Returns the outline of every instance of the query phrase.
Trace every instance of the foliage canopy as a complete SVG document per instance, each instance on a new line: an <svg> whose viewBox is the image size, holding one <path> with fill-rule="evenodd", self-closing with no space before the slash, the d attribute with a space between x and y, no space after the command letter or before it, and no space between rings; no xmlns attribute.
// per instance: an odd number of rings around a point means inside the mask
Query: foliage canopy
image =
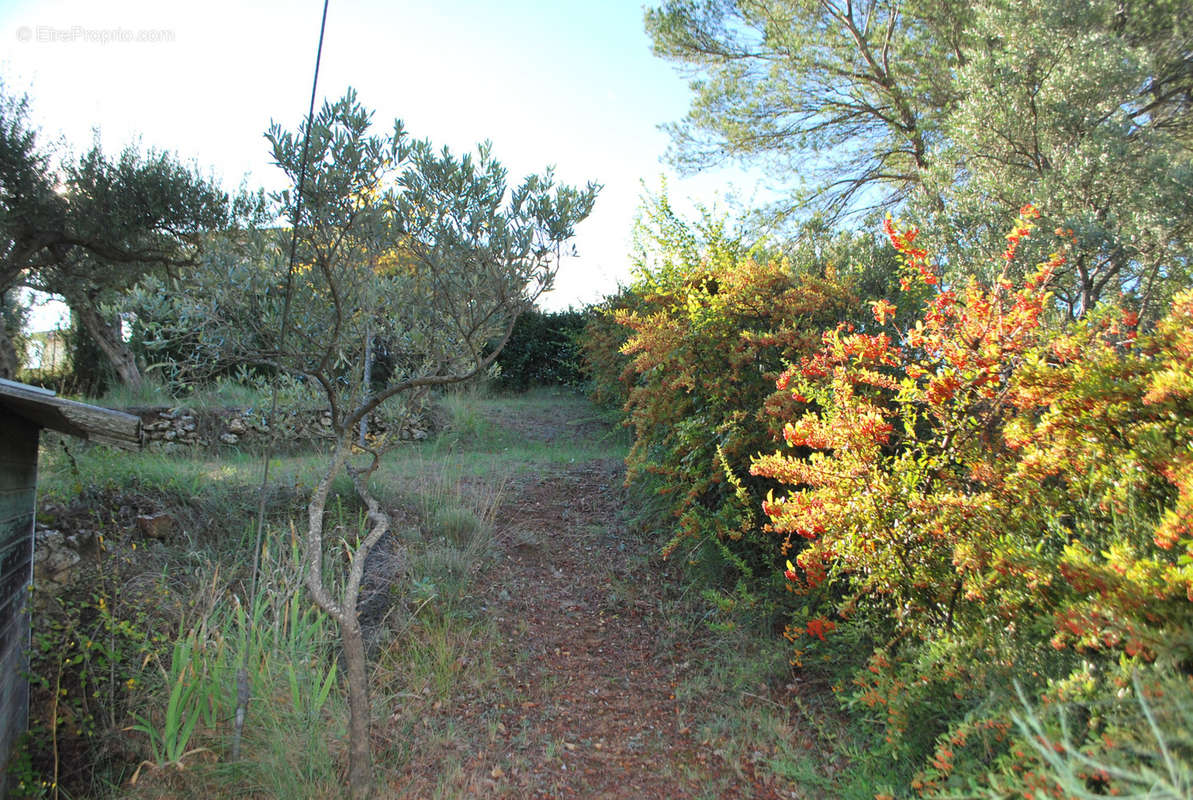
<svg viewBox="0 0 1193 800"><path fill-rule="evenodd" d="M142 379L137 365L123 338L116 307L126 291L148 274L193 267L204 236L258 210L259 200L245 195L234 201L213 181L165 152L142 153L131 145L114 160L96 143L79 158L55 163L29 122L28 98L11 96L0 86L0 292L20 284L63 297L125 383L136 385ZM0 350L9 351L6 335Z"/></svg>
<svg viewBox="0 0 1193 800"><path fill-rule="evenodd" d="M1088 313L1099 301L1125 292L1134 297L1145 321L1154 321L1187 277L1193 238L1193 118L1193 51L1188 46L1193 7L1183 0L1124 2L1109 0L983 0L977 3L871 0L668 0L645 15L656 52L692 75L693 102L687 118L672 127L674 161L692 170L729 160L760 161L793 180L793 197L770 210L779 217L822 212L835 219L870 209L896 209L966 235L937 252L954 263L953 277L977 266L986 280L999 272L971 257L994 248L1002 232L988 220L1009 218L1024 200L1047 198L1045 225L1073 231L1082 246L1059 273L1054 295L1072 317Z"/></svg>
<svg viewBox="0 0 1193 800"><path fill-rule="evenodd" d="M487 143L462 158L409 138L399 120L388 137L372 134L372 115L350 91L293 133L275 124L268 133L274 160L302 192L298 229L253 231L216 237L200 269L173 292L152 283L142 287L138 301L149 319L171 321L147 330L148 338L189 356L194 371L220 364L254 364L318 388L329 410L335 442L326 471L310 496L303 552L306 583L317 605L339 625L350 692L349 783L353 797L368 797L372 788L367 670L357 606L368 552L392 529L389 514L371 492L370 482L387 442L386 436L365 436L366 417L396 395L458 383L483 373L499 354L517 319L552 282L561 248L592 209L599 187L556 186L549 171L511 187ZM367 521L343 542L327 541L324 511L333 481L346 471L367 511ZM288 190L274 198L279 208L293 213L298 196ZM328 573L342 547L347 554L339 580ZM386 354L384 370L372 370L379 350ZM287 258L287 239L294 244L294 262ZM185 337L186 348L177 348L176 335Z"/></svg>

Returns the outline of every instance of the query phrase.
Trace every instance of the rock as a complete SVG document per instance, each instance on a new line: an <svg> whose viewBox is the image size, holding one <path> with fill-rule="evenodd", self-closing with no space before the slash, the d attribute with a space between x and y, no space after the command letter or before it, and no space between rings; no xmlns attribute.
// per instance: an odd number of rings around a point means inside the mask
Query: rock
<svg viewBox="0 0 1193 800"><path fill-rule="evenodd" d="M65 541L65 535L61 532L55 529L43 528L38 524L35 534L35 548L40 548L44 545L48 547L61 546ZM34 561L40 560L40 550L35 550Z"/></svg>
<svg viewBox="0 0 1193 800"><path fill-rule="evenodd" d="M184 452L195 447L243 445L275 439L296 443L324 441L334 437L335 420L327 409L288 410L271 419L259 408L228 408L210 412L197 411L181 406L168 409L146 409L142 415L147 449L160 452ZM426 410L405 412L389 420L376 416L370 419L369 433L376 437L388 435L396 440L421 441L431 438L438 425ZM201 435L207 431L214 431L212 436Z"/></svg>
<svg viewBox="0 0 1193 800"><path fill-rule="evenodd" d="M35 539L33 560L35 584L42 590L52 590L70 583L73 578L73 567L82 560L78 552L70 547L64 534L56 530L42 530L35 533Z"/></svg>
<svg viewBox="0 0 1193 800"><path fill-rule="evenodd" d="M88 529L80 529L73 534L66 536L66 545L83 557L93 554L97 551L99 538L97 531Z"/></svg>
<svg viewBox="0 0 1193 800"><path fill-rule="evenodd" d="M175 521L169 514L163 513L137 516L136 521L138 530L147 538L164 541L173 533L175 526Z"/></svg>

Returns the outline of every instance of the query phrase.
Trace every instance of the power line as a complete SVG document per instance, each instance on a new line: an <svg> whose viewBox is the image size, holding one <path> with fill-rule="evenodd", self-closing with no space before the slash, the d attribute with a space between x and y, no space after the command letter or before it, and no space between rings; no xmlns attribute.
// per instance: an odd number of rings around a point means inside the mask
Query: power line
<svg viewBox="0 0 1193 800"><path fill-rule="evenodd" d="M284 353L290 315L298 236L301 219L302 200L306 180L310 138L326 24L329 0L324 0L310 100L304 133L302 154L295 199L283 311L279 335L279 353ZM253 602L257 593L260 569L260 558L265 526L266 496L269 474L269 466L273 453L272 443L267 443L263 460L250 586L249 603ZM234 723L232 759L238 761L244 721L251 692L247 668L248 648L245 648L237 674L237 706ZM274 375L269 420L276 422L279 400L278 376ZM253 624L253 614L247 616L249 626Z"/></svg>

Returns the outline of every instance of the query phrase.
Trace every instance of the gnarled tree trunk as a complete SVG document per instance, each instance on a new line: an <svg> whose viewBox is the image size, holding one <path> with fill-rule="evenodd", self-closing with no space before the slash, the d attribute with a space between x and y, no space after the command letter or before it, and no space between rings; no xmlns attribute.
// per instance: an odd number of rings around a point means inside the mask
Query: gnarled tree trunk
<svg viewBox="0 0 1193 800"><path fill-rule="evenodd" d="M21 335L21 327L24 316L19 309L18 302L13 296L14 290L6 289L0 293L0 378L13 380L22 365L16 347L14 337Z"/></svg>
<svg viewBox="0 0 1193 800"><path fill-rule="evenodd" d="M0 378L13 380L20 366L15 346L6 326L0 321Z"/></svg>
<svg viewBox="0 0 1193 800"><path fill-rule="evenodd" d="M356 610L352 609L350 613L338 620L344 652L344 657L349 689L349 795L355 800L370 797L373 781L370 728L371 707L366 657L363 636Z"/></svg>
<svg viewBox="0 0 1193 800"><path fill-rule="evenodd" d="M305 540L306 584L316 604L335 621L340 633L349 691L349 796L354 800L363 800L372 796L373 776L371 757L370 724L371 709L366 655L357 607L365 563L370 551L390 529L390 518L368 491L368 481L378 464L378 457L373 453L369 466L359 470L347 462L352 449L353 425L337 425L338 440L330 464L308 503L308 528ZM339 601L333 597L323 578L322 563L324 552L324 510L332 483L343 469L349 473L358 494L367 507L368 532L351 553L345 584Z"/></svg>
<svg viewBox="0 0 1193 800"><path fill-rule="evenodd" d="M121 323L119 317L111 321L105 320L92 303L84 299L67 296L67 300L78 319L86 330L94 339L104 354L112 364L121 383L132 388L138 388L142 385L143 379L132 351L123 339Z"/></svg>

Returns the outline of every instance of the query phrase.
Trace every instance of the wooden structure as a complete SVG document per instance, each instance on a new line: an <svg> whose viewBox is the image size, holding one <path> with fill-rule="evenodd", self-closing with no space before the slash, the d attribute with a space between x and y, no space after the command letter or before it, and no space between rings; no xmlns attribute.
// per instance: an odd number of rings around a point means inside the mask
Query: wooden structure
<svg viewBox="0 0 1193 800"><path fill-rule="evenodd" d="M60 398L50 391L0 378L0 768L7 764L15 740L26 730L28 715L27 664L30 632L27 602L32 575L38 444L41 429L46 428L94 442L130 449L141 447L140 419L136 416ZM6 782L0 779L0 800L6 795Z"/></svg>

